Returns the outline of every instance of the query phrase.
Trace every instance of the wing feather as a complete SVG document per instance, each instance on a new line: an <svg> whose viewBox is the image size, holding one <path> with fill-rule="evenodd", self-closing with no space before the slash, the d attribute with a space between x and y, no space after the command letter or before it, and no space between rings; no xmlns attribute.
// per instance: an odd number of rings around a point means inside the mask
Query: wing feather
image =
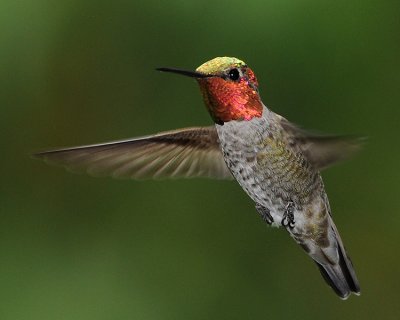
<svg viewBox="0 0 400 320"><path fill-rule="evenodd" d="M128 140L56 150L41 152L33 156L44 160L49 163L63 166L74 172L85 172L97 176L110 176L118 178L148 179L204 177L222 179L229 179L233 178L224 161L215 127L197 127L165 132L149 136Z"/></svg>
<svg viewBox="0 0 400 320"><path fill-rule="evenodd" d="M283 117L280 117L280 121L283 128L289 134L289 138L293 147L298 147L310 163L319 170L322 170L347 159L354 155L354 154L360 150L365 138L350 136L327 136L311 134L293 124Z"/></svg>

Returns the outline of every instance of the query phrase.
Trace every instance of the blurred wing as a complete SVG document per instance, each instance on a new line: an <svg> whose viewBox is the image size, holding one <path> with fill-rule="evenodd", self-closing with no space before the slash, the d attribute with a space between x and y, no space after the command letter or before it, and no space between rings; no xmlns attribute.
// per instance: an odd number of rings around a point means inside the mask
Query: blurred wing
<svg viewBox="0 0 400 320"><path fill-rule="evenodd" d="M319 170L324 169L349 158L360 150L365 138L346 136L320 136L311 134L299 128L282 117L281 120L281 124L285 131L289 133L292 145L297 145L308 160L313 166Z"/></svg>
<svg viewBox="0 0 400 320"><path fill-rule="evenodd" d="M204 177L222 179L229 179L233 178L225 163L219 145L218 135L214 127L187 128L129 140L50 151L40 153L33 155L50 163L63 166L75 172L85 172L97 176L109 176L121 178L146 179Z"/></svg>

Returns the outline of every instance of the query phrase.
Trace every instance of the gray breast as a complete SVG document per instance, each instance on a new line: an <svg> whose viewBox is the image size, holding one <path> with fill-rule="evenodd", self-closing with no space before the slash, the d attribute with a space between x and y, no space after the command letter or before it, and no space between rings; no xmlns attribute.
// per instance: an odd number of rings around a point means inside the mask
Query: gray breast
<svg viewBox="0 0 400 320"><path fill-rule="evenodd" d="M271 111L267 110L261 118L256 118L250 121L231 121L221 126L216 125L226 164L236 179L249 196L257 203L282 212L289 201L293 201L298 209L310 202L315 190L317 190L322 182L318 173L311 167L302 154L289 146L285 133Z"/></svg>

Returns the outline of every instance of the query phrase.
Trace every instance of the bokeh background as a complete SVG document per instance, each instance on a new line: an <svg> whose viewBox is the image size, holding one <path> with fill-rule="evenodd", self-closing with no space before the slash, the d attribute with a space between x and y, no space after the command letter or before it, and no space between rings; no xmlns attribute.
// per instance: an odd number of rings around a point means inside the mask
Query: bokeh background
<svg viewBox="0 0 400 320"><path fill-rule="evenodd" d="M400 232L399 175L400 91L400 1L333 1L177 1L1 0L0 5L0 119L1 141L0 228L0 316L1 320L42 319L400 319ZM326 286L314 264L282 230L268 228L258 216L251 201L235 183L197 179L184 181L133 181L75 175L30 158L30 154L40 150L127 138L175 128L211 124L194 80L155 72L154 67L167 66L193 69L208 59L222 55L235 56L244 60L257 72L263 101L275 111L306 128L328 133L361 134L370 137L364 150L350 161L323 173L335 219L355 265L362 288L362 295L343 302Z"/></svg>

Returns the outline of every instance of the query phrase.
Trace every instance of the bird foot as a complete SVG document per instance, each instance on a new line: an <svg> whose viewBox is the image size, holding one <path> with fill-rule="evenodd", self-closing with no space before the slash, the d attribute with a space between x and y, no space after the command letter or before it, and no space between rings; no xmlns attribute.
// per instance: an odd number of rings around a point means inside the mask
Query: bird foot
<svg viewBox="0 0 400 320"><path fill-rule="evenodd" d="M268 224L271 225L274 221L273 217L271 216L270 211L269 209L257 203L256 204L256 209L259 213L264 221Z"/></svg>
<svg viewBox="0 0 400 320"><path fill-rule="evenodd" d="M291 229L293 229L295 225L294 214L295 205L294 204L291 200L287 205L285 209L283 217L281 221L281 223L283 227L287 227Z"/></svg>

